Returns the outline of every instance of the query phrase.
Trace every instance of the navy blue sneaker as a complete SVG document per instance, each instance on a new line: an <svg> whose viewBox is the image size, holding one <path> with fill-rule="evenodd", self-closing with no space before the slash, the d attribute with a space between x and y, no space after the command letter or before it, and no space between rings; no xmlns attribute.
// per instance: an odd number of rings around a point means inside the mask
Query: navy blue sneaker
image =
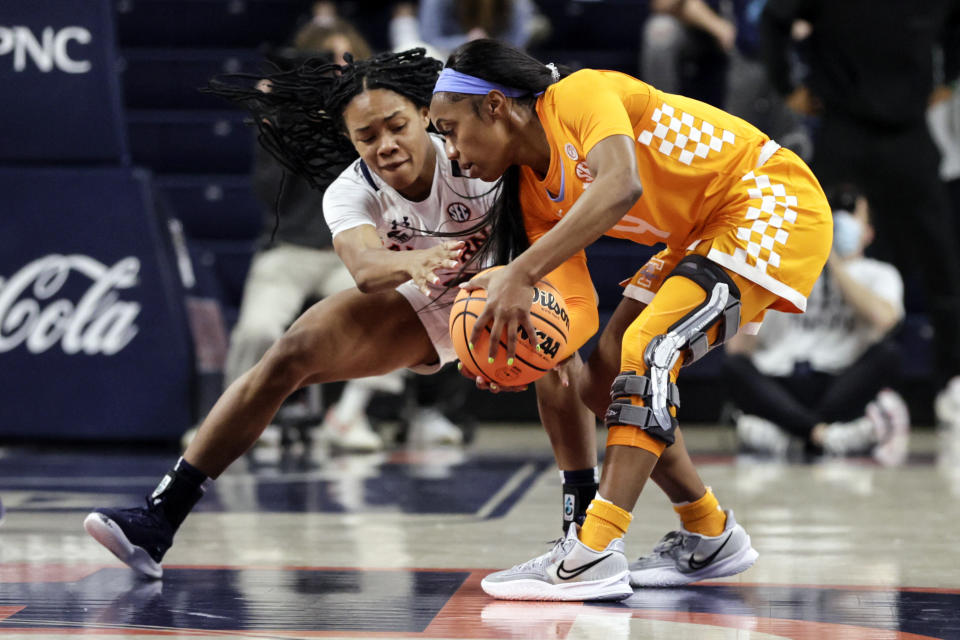
<svg viewBox="0 0 960 640"><path fill-rule="evenodd" d="M148 500L146 507L122 509L99 508L90 513L83 522L86 532L122 561L135 570L151 578L158 579L162 577L161 559L173 543L174 529L165 516L160 505L152 506Z"/></svg>

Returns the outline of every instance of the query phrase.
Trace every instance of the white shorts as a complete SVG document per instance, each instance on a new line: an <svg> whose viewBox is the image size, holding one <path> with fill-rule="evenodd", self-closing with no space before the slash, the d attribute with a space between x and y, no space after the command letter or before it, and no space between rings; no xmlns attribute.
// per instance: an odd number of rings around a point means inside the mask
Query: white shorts
<svg viewBox="0 0 960 640"><path fill-rule="evenodd" d="M395 289L407 299L416 312L433 345L438 357L437 362L408 368L413 372L424 375L435 373L446 364L459 359L453 347L449 331L449 318L451 307L456 296L459 291L459 287L454 286L437 299L425 296L411 280L400 285Z"/></svg>

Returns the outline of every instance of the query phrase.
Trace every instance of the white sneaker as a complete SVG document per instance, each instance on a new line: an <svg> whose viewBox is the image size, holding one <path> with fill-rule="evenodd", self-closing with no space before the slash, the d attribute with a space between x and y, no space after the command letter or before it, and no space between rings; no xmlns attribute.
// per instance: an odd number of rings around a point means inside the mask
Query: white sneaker
<svg viewBox="0 0 960 640"><path fill-rule="evenodd" d="M730 576L740 573L752 566L758 557L758 553L751 545L751 539L742 526L736 522L732 510L725 510L726 520L724 531L719 536L711 537L690 532L684 529L672 531L665 535L649 555L640 558L630 565L630 584L634 587L664 587L685 585L700 580Z"/></svg>
<svg viewBox="0 0 960 640"><path fill-rule="evenodd" d="M336 407L332 407L327 413L319 431L319 439L334 448L354 452L373 452L381 450L384 445L382 438L372 427L365 415L361 414L348 421L342 421L337 417Z"/></svg>
<svg viewBox="0 0 960 640"><path fill-rule="evenodd" d="M782 456L786 455L790 442L790 436L774 423L756 415L742 414L736 418L736 431L740 443L750 450L762 453L767 453Z"/></svg>
<svg viewBox="0 0 960 640"><path fill-rule="evenodd" d="M956 429L960 429L960 376L954 376L947 384L936 396L934 406L936 418L939 424L943 426Z"/></svg>
<svg viewBox="0 0 960 640"><path fill-rule="evenodd" d="M407 443L415 446L434 445L460 445L463 441L463 435L460 429L436 409L427 407L418 407L412 412L409 422L409 429L407 437Z"/></svg>
<svg viewBox="0 0 960 640"><path fill-rule="evenodd" d="M822 446L827 455L840 456L845 456L870 453L883 437L884 427L875 409L870 409L870 404L866 415L849 422L838 422L827 424L823 434Z"/></svg>
<svg viewBox="0 0 960 640"><path fill-rule="evenodd" d="M868 415L874 414L873 419L881 422L884 426L884 432L872 453L873 457L880 463L886 466L897 466L905 462L909 452L910 419L908 407L900 395L891 389L885 389L880 391L875 401L870 403L867 408Z"/></svg>
<svg viewBox="0 0 960 640"><path fill-rule="evenodd" d="M509 569L491 574L482 580L481 587L489 595L495 598L510 600L579 601L604 600L619 600L629 597L633 592L629 584L629 571L622 538L616 538L602 551L596 551L582 544L578 537L579 527L575 524L569 528L566 537L558 541L551 551Z"/></svg>

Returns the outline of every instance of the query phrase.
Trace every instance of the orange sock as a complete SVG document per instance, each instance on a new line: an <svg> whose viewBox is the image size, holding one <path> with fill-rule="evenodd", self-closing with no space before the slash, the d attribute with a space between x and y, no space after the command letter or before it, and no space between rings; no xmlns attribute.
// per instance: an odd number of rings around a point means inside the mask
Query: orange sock
<svg viewBox="0 0 960 640"><path fill-rule="evenodd" d="M684 529L691 532L710 537L718 536L723 532L726 522L726 515L720 508L719 503L709 486L703 496L695 501L674 505L674 509L680 516Z"/></svg>
<svg viewBox="0 0 960 640"><path fill-rule="evenodd" d="M598 551L604 550L611 541L624 535L632 519L632 514L604 499L598 495L591 503L586 512L586 518L580 532L579 538L582 543L592 549Z"/></svg>

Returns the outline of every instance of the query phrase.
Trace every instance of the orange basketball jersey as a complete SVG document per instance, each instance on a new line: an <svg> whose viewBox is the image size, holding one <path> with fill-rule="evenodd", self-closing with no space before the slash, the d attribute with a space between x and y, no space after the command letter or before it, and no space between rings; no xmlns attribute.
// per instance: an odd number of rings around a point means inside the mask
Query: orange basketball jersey
<svg viewBox="0 0 960 640"><path fill-rule="evenodd" d="M811 171L797 156L778 145L749 123L704 103L664 92L622 73L586 69L573 74L548 88L535 107L551 146L551 166L542 182L529 167L523 167L520 196L528 235L533 243L562 218L594 180L585 159L595 144L612 135L625 134L635 141L639 175L644 189L642 197L607 234L649 245L663 242L677 259L692 249L780 296L773 308L801 312L830 248L832 220L825 196ZM651 297L668 271L648 285Z"/></svg>

